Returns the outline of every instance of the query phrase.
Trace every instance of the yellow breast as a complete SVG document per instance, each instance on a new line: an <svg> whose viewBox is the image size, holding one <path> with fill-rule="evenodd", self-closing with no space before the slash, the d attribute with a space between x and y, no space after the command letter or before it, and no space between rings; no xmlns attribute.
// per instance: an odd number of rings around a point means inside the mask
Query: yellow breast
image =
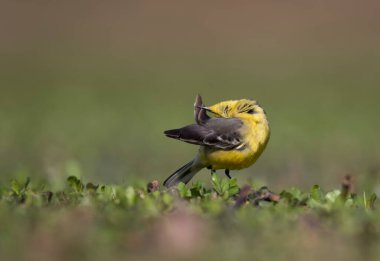
<svg viewBox="0 0 380 261"><path fill-rule="evenodd" d="M243 138L244 147L240 149L230 150L220 150L210 149L206 147L200 147L200 158L205 166L212 166L213 169L230 169L230 170L247 168L253 164L261 154L265 147L269 139L269 133L270 135L269 127L267 121L263 122L245 121L242 128L241 127L240 133Z"/></svg>

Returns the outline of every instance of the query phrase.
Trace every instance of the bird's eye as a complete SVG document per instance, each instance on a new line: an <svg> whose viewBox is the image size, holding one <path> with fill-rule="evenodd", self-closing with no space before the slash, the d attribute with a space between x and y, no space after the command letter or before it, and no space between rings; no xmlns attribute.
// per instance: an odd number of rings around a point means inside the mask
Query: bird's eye
<svg viewBox="0 0 380 261"><path fill-rule="evenodd" d="M255 110L253 109L251 109L246 112L249 114L254 114L255 112Z"/></svg>

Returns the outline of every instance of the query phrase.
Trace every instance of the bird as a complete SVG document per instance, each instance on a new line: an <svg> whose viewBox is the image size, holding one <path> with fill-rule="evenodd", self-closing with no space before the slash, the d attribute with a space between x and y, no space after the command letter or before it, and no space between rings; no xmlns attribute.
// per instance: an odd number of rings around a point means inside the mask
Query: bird
<svg viewBox="0 0 380 261"><path fill-rule="evenodd" d="M194 105L194 112L195 124L191 124L181 128L167 130L163 132L167 137L200 146L195 158L177 170L166 179L163 184L168 188L175 186L182 182L186 184L203 168L211 169L211 174L220 169L224 169L227 177L231 179L230 170L237 170L246 168L254 164L265 148L270 138L270 129L266 114L264 110L255 100L247 99L231 100L223 101L208 107L203 104L202 97L198 94L196 97Z"/></svg>

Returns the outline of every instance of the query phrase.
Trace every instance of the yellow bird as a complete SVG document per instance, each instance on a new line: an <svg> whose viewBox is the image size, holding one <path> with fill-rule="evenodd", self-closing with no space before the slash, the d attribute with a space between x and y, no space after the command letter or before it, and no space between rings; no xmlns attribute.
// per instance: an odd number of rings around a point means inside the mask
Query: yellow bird
<svg viewBox="0 0 380 261"><path fill-rule="evenodd" d="M180 182L188 183L197 172L204 168L211 169L212 173L219 169L224 169L226 175L230 178L229 171L246 168L252 165L262 153L266 146L270 136L270 130L268 121L264 110L260 107L256 101L247 99L224 101L209 107L203 105L202 98L198 94L194 106L194 113L196 124L189 125L182 128L169 130L163 133L168 137L176 139L193 144L200 145L199 150L194 159L176 171L165 180L163 184L167 187L175 186ZM209 117L206 112L213 114L213 117Z"/></svg>

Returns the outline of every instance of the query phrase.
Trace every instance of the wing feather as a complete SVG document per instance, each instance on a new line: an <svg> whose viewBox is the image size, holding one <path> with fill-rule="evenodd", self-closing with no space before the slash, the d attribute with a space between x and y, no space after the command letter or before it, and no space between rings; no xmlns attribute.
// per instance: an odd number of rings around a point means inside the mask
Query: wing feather
<svg viewBox="0 0 380 261"><path fill-rule="evenodd" d="M169 137L193 144L204 146L216 149L230 150L243 145L241 136L239 130L243 124L240 120L233 118L229 119L221 118L210 118L204 125L192 124L179 129L165 131L165 135Z"/></svg>

